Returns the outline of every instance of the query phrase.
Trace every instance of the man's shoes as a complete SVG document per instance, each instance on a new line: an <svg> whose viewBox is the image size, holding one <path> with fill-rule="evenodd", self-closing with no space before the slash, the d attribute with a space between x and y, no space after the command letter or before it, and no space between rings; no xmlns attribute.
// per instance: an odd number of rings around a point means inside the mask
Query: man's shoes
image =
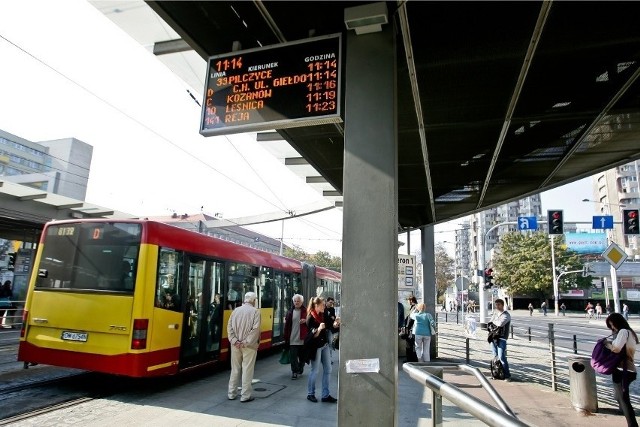
<svg viewBox="0 0 640 427"><path fill-rule="evenodd" d="M293 373L291 377L292 380L296 380L298 378L297 373Z"/></svg>
<svg viewBox="0 0 640 427"><path fill-rule="evenodd" d="M302 375L303 373L303 368L299 368L301 369L297 372L297 374Z"/></svg>
<svg viewBox="0 0 640 427"><path fill-rule="evenodd" d="M253 401L255 398L253 397L251 397L245 400L241 400L241 403L245 403Z"/></svg>
<svg viewBox="0 0 640 427"><path fill-rule="evenodd" d="M312 402L317 403L317 398L313 395L308 395L307 397L307 401L308 400Z"/></svg>
<svg viewBox="0 0 640 427"><path fill-rule="evenodd" d="M228 399L230 400L234 400L238 397L236 396L235 396L231 397L233 396L228 396Z"/></svg>
<svg viewBox="0 0 640 427"><path fill-rule="evenodd" d="M336 401L338 400L330 395L329 396L321 398L321 401L324 402L333 403L338 402Z"/></svg>
<svg viewBox="0 0 640 427"><path fill-rule="evenodd" d="M510 382L512 381L511 377L507 377L503 380L506 382Z"/></svg>

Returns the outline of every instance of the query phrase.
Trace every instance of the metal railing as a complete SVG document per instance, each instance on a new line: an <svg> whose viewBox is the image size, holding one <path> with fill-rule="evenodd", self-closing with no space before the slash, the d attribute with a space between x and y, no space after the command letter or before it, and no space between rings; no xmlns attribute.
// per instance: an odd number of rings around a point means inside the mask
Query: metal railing
<svg viewBox="0 0 640 427"><path fill-rule="evenodd" d="M518 372L518 375L527 381L549 387L554 391L570 391L569 358L576 356L591 357L591 353L596 340L590 336L563 332L550 322L546 327L519 326L516 318L512 318L509 345L509 359L510 370ZM466 336L461 327L464 323L462 313L457 316L453 313L438 313L438 330L437 349L439 358L453 360L465 360L467 364L471 363L488 368L491 355L486 339L487 331L481 330L478 323L475 338ZM608 376L597 375L596 379L598 386L598 400L617 407ZM633 404L640 404L640 384L635 380L630 387L631 400ZM466 350L462 355L462 348Z"/></svg>
<svg viewBox="0 0 640 427"><path fill-rule="evenodd" d="M15 346L19 340L19 335L14 332L22 327L22 309L24 306L25 301L12 301L15 308L0 309L0 348L4 347Z"/></svg>
<svg viewBox="0 0 640 427"><path fill-rule="evenodd" d="M402 368L410 377L419 382L429 389L431 408L431 426L442 426L442 398L447 399L459 408L472 415L479 420L490 426L510 427L514 426L527 426L527 424L520 421L500 396L477 368L466 365L446 364L434 362L425 363L405 363ZM474 375L500 408L499 410L443 380L443 371L449 369L460 370Z"/></svg>

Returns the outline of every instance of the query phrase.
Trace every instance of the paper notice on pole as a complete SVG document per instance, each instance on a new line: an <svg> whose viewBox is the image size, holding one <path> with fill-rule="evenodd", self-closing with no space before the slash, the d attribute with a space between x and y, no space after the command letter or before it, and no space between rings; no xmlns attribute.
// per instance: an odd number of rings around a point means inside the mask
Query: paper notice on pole
<svg viewBox="0 0 640 427"><path fill-rule="evenodd" d="M477 321L476 317L468 315L465 322L464 323L464 328L466 336L470 338L477 338L476 332L477 328Z"/></svg>
<svg viewBox="0 0 640 427"><path fill-rule="evenodd" d="M346 373L379 373L380 369L380 363L378 358L373 359L360 359L350 360L346 362Z"/></svg>

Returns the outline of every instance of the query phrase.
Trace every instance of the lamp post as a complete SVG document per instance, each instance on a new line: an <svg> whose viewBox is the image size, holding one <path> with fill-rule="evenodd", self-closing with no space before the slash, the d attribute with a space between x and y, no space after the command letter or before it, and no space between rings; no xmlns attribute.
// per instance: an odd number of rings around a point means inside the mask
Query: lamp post
<svg viewBox="0 0 640 427"><path fill-rule="evenodd" d="M614 312L620 313L620 304L618 292L617 276L617 272L613 265L610 265L610 274L612 290L614 302ZM603 207L604 213L612 215L610 206L613 205L617 206L620 208L625 208L627 205L621 204L611 203L587 199L583 199L582 202L600 203ZM607 244L613 243L613 234L607 229ZM608 291L605 280L605 292L606 300L608 300Z"/></svg>

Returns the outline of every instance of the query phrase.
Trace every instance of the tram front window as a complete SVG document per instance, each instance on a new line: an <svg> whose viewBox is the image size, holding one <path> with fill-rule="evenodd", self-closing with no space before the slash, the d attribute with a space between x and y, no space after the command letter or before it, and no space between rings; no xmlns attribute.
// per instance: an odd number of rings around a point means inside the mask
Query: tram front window
<svg viewBox="0 0 640 427"><path fill-rule="evenodd" d="M141 224L82 223L81 224L64 224L48 226L43 245L43 251L38 269L36 288L70 289L77 290L97 290L127 292L133 292L136 276L136 270L141 238Z"/></svg>

